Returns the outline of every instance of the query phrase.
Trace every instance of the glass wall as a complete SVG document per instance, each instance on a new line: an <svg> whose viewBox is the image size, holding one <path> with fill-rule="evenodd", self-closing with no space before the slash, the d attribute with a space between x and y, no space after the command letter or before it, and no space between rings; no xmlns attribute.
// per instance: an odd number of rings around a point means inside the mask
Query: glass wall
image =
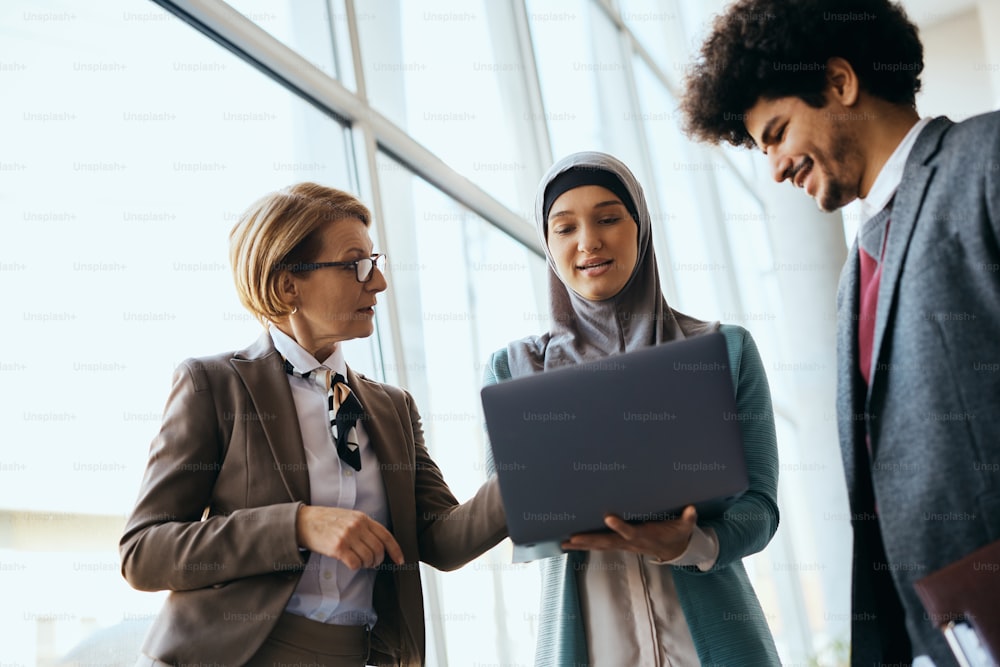
<svg viewBox="0 0 1000 667"><path fill-rule="evenodd" d="M121 0L82 6L76 2L6 3L0 9L0 61L18 66L0 71L6 102L2 113L3 177L0 181L0 288L4 296L4 350L0 355L0 413L5 433L0 449L0 619L6 629L1 655L7 663L49 665L73 655L83 664L133 664L142 634L164 595L133 592L119 574L117 543L144 471L149 443L158 429L173 369L186 357L244 348L261 335L261 326L238 304L228 261L228 233L242 210L263 194L297 181L311 180L351 189L357 180L346 127L154 5ZM357 344L356 365L368 369L373 358L368 341Z"/></svg>
<svg viewBox="0 0 1000 667"><path fill-rule="evenodd" d="M378 0L358 4L365 17L358 19L360 50L368 101L378 111L450 166L512 210L523 211L535 184L534 157L524 143L531 140L524 135L524 80L527 69L515 42L509 39L513 18L508 4L477 0L442 0L431 3L396 0Z"/></svg>
<svg viewBox="0 0 1000 667"><path fill-rule="evenodd" d="M405 363L398 374L419 404L428 447L457 498L469 498L485 480L485 441L479 396L485 365L491 354L509 341L544 330L548 323L534 285L544 281L546 268L541 258L385 155L378 156L378 170L384 186L394 192L385 209L392 294L403 335ZM441 632L431 633L431 655L455 665L475 664L485 653L506 656L500 663L521 664L532 655L538 584L537 568L532 565L513 565L507 542L464 569L441 575L425 567L423 574L438 597L428 597L428 618ZM446 646L437 645L443 636Z"/></svg>

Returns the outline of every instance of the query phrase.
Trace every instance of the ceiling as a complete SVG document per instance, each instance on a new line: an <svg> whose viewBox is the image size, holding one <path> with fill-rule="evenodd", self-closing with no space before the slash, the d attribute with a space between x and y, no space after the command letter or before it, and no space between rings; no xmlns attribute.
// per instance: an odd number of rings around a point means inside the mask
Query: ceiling
<svg viewBox="0 0 1000 667"><path fill-rule="evenodd" d="M920 27L932 25L958 14L966 12L974 8L978 4L976 0L902 0L901 4L905 7L910 18Z"/></svg>

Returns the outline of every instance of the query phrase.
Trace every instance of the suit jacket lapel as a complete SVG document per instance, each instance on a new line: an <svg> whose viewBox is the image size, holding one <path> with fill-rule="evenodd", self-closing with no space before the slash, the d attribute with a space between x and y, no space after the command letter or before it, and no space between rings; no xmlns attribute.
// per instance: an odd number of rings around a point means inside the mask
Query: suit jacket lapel
<svg viewBox="0 0 1000 667"><path fill-rule="evenodd" d="M403 551L407 563L414 565L419 562L419 550L416 533L414 480L416 473L412 454L413 440L406 435L400 420L406 418L398 414L390 397L378 383L359 376L347 367L347 382L366 411L365 427L369 440L379 461L381 475L386 493L390 520L390 528ZM408 572L392 567L379 576L392 575L396 592L389 606L378 613L389 615L400 614L403 619L398 625L402 634L396 641L418 653L423 645L422 637L424 625L419 576L406 576ZM376 599L381 595L380 586L376 584Z"/></svg>
<svg viewBox="0 0 1000 667"><path fill-rule="evenodd" d="M405 436L390 398L379 385L359 376L348 367L347 372L348 384L365 410L366 418L364 426L371 444L380 463L381 474L386 492L390 519L398 519L405 516L401 509L413 505L413 491L406 483L407 476L390 473L401 464L409 464L409 458L404 446Z"/></svg>
<svg viewBox="0 0 1000 667"><path fill-rule="evenodd" d="M857 330L859 302L859 253L857 240L854 241L841 275L838 291L838 319L837 342L838 359L837 386L838 426L845 472L845 480L853 501L858 463L858 432L860 427L863 444L865 402L857 364L858 352L857 347L858 335Z"/></svg>
<svg viewBox="0 0 1000 667"><path fill-rule="evenodd" d="M260 418L260 422L275 460L278 473L281 477L292 500L309 503L311 496L304 448L296 410L280 356L275 349L269 333L265 333L255 344L231 362L242 379Z"/></svg>
<svg viewBox="0 0 1000 667"><path fill-rule="evenodd" d="M881 355L889 325L893 317L899 280L913 234L927 190L934 176L935 168L926 164L936 151L943 133L953 123L945 118L938 118L927 125L919 135L908 158L902 181L894 197L880 279L873 344L873 370L866 400L871 401L872 390L881 379L879 371Z"/></svg>

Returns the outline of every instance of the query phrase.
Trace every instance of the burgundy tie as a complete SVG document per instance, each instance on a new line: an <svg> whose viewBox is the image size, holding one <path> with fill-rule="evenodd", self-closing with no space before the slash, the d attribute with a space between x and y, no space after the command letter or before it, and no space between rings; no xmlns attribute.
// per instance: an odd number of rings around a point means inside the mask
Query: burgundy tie
<svg viewBox="0 0 1000 667"><path fill-rule="evenodd" d="M859 234L859 261L860 267L858 322L858 357L859 369L866 384L870 385L874 340L874 334L880 278L889 227L890 202L880 213L864 223Z"/></svg>

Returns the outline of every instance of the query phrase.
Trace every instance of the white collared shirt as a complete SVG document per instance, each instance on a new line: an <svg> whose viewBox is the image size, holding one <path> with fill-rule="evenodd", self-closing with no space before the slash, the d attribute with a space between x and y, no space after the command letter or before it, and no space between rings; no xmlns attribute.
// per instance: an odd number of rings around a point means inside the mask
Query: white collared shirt
<svg viewBox="0 0 1000 667"><path fill-rule="evenodd" d="M313 380L287 375L301 430L310 485L310 505L354 509L365 513L383 525L388 526L388 503L378 461L362 422L357 425L357 432L362 464L361 470L357 472L339 458L330 428L327 393ZM341 561L315 553L311 553L302 576L286 608L287 612L321 622L342 625L374 625L377 618L372 602L376 570L370 569L352 570ZM283 332L272 326L269 331L277 351L302 373L318 368L331 370L346 377L346 364L339 344L330 356L321 363Z"/></svg>
<svg viewBox="0 0 1000 667"><path fill-rule="evenodd" d="M897 190L902 180L907 159L921 131L930 121L931 117L926 117L919 120L907 133L891 155L877 176L867 196L851 203L845 213L845 217L856 218L859 224L858 228L885 208Z"/></svg>

